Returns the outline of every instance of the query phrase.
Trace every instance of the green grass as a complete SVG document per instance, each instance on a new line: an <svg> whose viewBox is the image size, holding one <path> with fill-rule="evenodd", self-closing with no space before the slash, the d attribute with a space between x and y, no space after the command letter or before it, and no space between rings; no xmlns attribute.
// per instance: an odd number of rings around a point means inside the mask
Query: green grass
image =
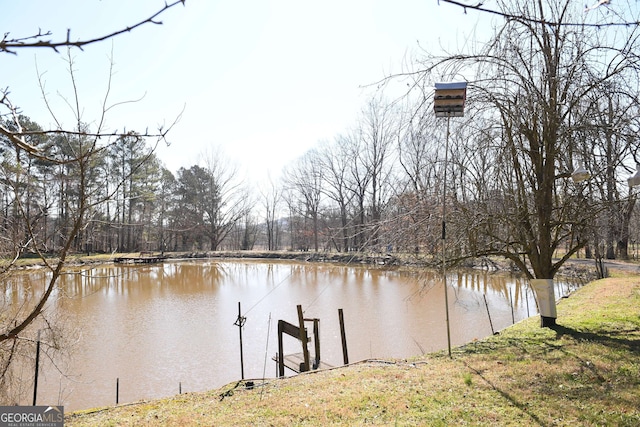
<svg viewBox="0 0 640 427"><path fill-rule="evenodd" d="M182 426L187 425L315 426L326 425L443 425L537 425L548 426L601 425L640 426L640 287L638 277L616 277L592 282L558 305L558 328L541 330L537 317L519 323L495 336L454 349L451 359L444 353L431 354L406 361L362 362L346 367L278 380L268 380L264 385L248 390L241 385L228 394L235 384L205 393L193 393L166 399L67 415L66 426L105 425L121 426L132 425Z"/></svg>

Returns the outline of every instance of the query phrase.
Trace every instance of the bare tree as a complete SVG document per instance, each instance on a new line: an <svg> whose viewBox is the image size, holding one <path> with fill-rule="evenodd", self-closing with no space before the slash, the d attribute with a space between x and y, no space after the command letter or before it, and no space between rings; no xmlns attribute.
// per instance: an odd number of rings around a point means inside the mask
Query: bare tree
<svg viewBox="0 0 640 427"><path fill-rule="evenodd" d="M439 168L442 164L441 160L442 144L440 126L430 110L418 108L413 118L406 123L403 131L398 137L398 162L403 173L403 183L396 192L395 202L399 221L398 231L402 231L402 239L396 244L418 254L424 251L434 255L437 248L435 244L440 236L438 208L439 204L439 189L442 188Z"/></svg>
<svg viewBox="0 0 640 427"><path fill-rule="evenodd" d="M267 250L277 250L280 244L279 231L279 219L278 215L279 211L279 204L281 203L282 193L281 189L277 187L271 179L269 179L268 188L261 190L261 197L264 210L266 228L267 238Z"/></svg>
<svg viewBox="0 0 640 427"><path fill-rule="evenodd" d="M425 53L420 73L424 87L427 79L449 79L458 74L473 76L469 89L469 103L475 117L482 117L485 124L498 123L498 131L478 128L477 141L489 149L484 158L493 158L497 165L491 178L499 184L497 193L488 193L463 210L469 229L489 237L475 242L473 255L500 255L509 259L530 278L551 280L565 261L585 245L593 210L588 207L583 184L574 185L569 179L573 170L584 160L584 154L576 144L576 128L591 125L573 113L589 95L624 76L635 76L638 69L639 27L615 27L616 34L600 31L594 26L580 25L586 17L582 6L566 0L560 2L542 1L532 3L517 0L512 2L500 2L500 8L506 18L504 25L498 27L492 40L476 52L458 53L437 57ZM555 326L555 313L542 316L542 326ZM567 242L563 254L556 251ZM478 211L480 207L488 208L480 216ZM553 287L549 297L553 301Z"/></svg>
<svg viewBox="0 0 640 427"><path fill-rule="evenodd" d="M338 251L348 251L350 247L350 236L351 232L349 212L349 207L354 194L348 190L348 172L352 159L349 155L348 140L343 135L338 135L332 143L326 142L320 146L318 153L320 165L323 170L322 175L326 185L322 186L322 190L325 195L337 205L340 221L340 231L341 243L335 245ZM336 239L332 232L331 240Z"/></svg>
<svg viewBox="0 0 640 427"><path fill-rule="evenodd" d="M210 239L210 250L217 250L220 245L234 226L243 218L249 219L248 213L252 205L252 201L243 180L239 177L238 170L219 150L212 150L203 156L209 182L207 189L205 216L206 229L205 234Z"/></svg>
<svg viewBox="0 0 640 427"><path fill-rule="evenodd" d="M371 221L371 232L369 237L371 247L377 249L379 245L379 235L384 208L392 194L390 180L393 172L394 154L393 148L399 131L400 125L398 121L398 115L392 105L379 98L372 98L366 105L361 117L361 130L360 135L362 139L361 154L359 158L362 162L362 166L370 178L369 195L370 193L369 206Z"/></svg>
<svg viewBox="0 0 640 427"><path fill-rule="evenodd" d="M356 128L356 130L346 135L344 141L350 163L347 178L347 188L351 194L350 198L352 201L352 219L354 226L354 230L352 239L354 248L359 251L364 251L368 243L367 224L367 197L371 179L370 170L365 167L365 162L363 159L363 152L364 148L361 133L361 129Z"/></svg>
<svg viewBox="0 0 640 427"><path fill-rule="evenodd" d="M298 214L303 216L303 218L311 220L311 232L314 251L318 253L319 247L319 226L320 204L322 199L323 173L319 159L319 155L317 150L313 149L306 153L290 168L285 171L284 178L285 186L289 191L290 197L290 207L297 208Z"/></svg>
<svg viewBox="0 0 640 427"><path fill-rule="evenodd" d="M602 203L599 222L603 225L602 231L595 231L588 245L589 256L595 251L596 258L601 256L611 259L619 257L625 259L629 257L627 251L629 236L629 228L631 215L636 202L636 196L631 192L626 190L624 179L631 171L634 155L637 150L638 118L639 105L635 85L623 76L594 90L577 110L590 123L590 127L582 127L576 131L580 138L580 146L589 154L584 156L586 166L595 173L589 184L589 192ZM601 242L596 236L602 236L603 251L600 247Z"/></svg>

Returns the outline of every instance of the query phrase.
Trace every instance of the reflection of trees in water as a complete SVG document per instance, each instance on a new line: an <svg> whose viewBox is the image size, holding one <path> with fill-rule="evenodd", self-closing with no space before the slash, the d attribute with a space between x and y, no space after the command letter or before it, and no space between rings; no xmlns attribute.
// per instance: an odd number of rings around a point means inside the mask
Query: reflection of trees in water
<svg viewBox="0 0 640 427"><path fill-rule="evenodd" d="M114 266L110 265L68 270L62 275L59 289L54 295L65 298L84 298L98 292L108 295L146 295L155 291L192 291L212 286L231 286L264 285L265 292L286 282L294 283L298 286L315 286L320 283L341 286L353 283L379 285L389 280L406 288L415 288L404 298L408 300L428 295L434 287L443 284L440 271L425 269L409 269L405 270L359 266L330 265L314 263L288 263L253 261L190 261L139 266ZM460 300L460 288L480 294L496 294L506 301L512 300L515 306L522 304L530 294L528 281L522 277L502 272L466 270L448 271L447 283L456 294L456 301ZM28 310L28 304L43 288L50 275L44 271L34 271L15 276L3 283L0 305L4 317L15 315L17 310ZM566 294L582 284L579 278L560 278L556 280L560 295Z"/></svg>

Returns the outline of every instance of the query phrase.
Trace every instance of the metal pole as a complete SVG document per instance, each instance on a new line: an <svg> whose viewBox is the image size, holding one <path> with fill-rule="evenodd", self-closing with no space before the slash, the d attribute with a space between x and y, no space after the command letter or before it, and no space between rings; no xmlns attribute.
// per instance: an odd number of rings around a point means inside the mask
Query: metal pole
<svg viewBox="0 0 640 427"><path fill-rule="evenodd" d="M41 343L40 338L41 330L38 330L37 343L36 349L35 370L34 382L33 401L33 406L36 406L37 391L38 381L39 370L40 348Z"/></svg>
<svg viewBox="0 0 640 427"><path fill-rule="evenodd" d="M450 127L450 117L447 117L447 123L445 145L445 158L444 165L443 186L442 209L442 271L445 301L446 325L447 335L448 354L451 359L451 346L450 323L449 313L448 294L446 272L446 195L447 168L448 158L448 151Z"/></svg>
<svg viewBox="0 0 640 427"><path fill-rule="evenodd" d="M493 326L491 317L487 301L486 296L486 294L483 294L484 301L490 324L492 335L496 334Z"/></svg>
<svg viewBox="0 0 640 427"><path fill-rule="evenodd" d="M244 373L243 350L243 342L242 329L246 321L246 317L241 316L241 302L238 302L238 316L234 325L238 326L239 328L240 353L241 371L241 379L244 380Z"/></svg>

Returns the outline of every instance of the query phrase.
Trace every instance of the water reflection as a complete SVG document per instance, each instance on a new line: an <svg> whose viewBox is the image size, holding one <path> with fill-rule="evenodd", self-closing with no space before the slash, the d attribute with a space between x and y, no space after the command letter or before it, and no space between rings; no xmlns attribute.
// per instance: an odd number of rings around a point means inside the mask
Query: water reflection
<svg viewBox="0 0 640 427"><path fill-rule="evenodd" d="M120 402L177 394L181 383L182 391L199 391L219 387L240 378L240 363L238 329L235 325L239 301L247 321L243 330L246 379L276 376L275 363L271 361L277 350L277 319L297 324L296 305L301 304L307 318L319 318L322 361L336 366L343 363L337 310L343 308L350 361L372 358L404 358L446 348L444 294L440 274L432 271L404 272L396 270L308 263L206 260L139 266L103 266L72 271L64 275L49 312L63 314L66 329L79 337L71 350L71 364L60 374L50 361L42 367L38 402L45 404L63 404L70 410L115 404L116 378L120 381ZM484 300L485 294L493 326L497 330L536 312L534 299L524 280L507 275L473 272L449 272L452 345L459 345L491 334L491 329ZM33 272L6 286L3 293L5 304L18 304L48 279L45 272ZM284 339L285 353L300 352L299 343L293 339Z"/></svg>

